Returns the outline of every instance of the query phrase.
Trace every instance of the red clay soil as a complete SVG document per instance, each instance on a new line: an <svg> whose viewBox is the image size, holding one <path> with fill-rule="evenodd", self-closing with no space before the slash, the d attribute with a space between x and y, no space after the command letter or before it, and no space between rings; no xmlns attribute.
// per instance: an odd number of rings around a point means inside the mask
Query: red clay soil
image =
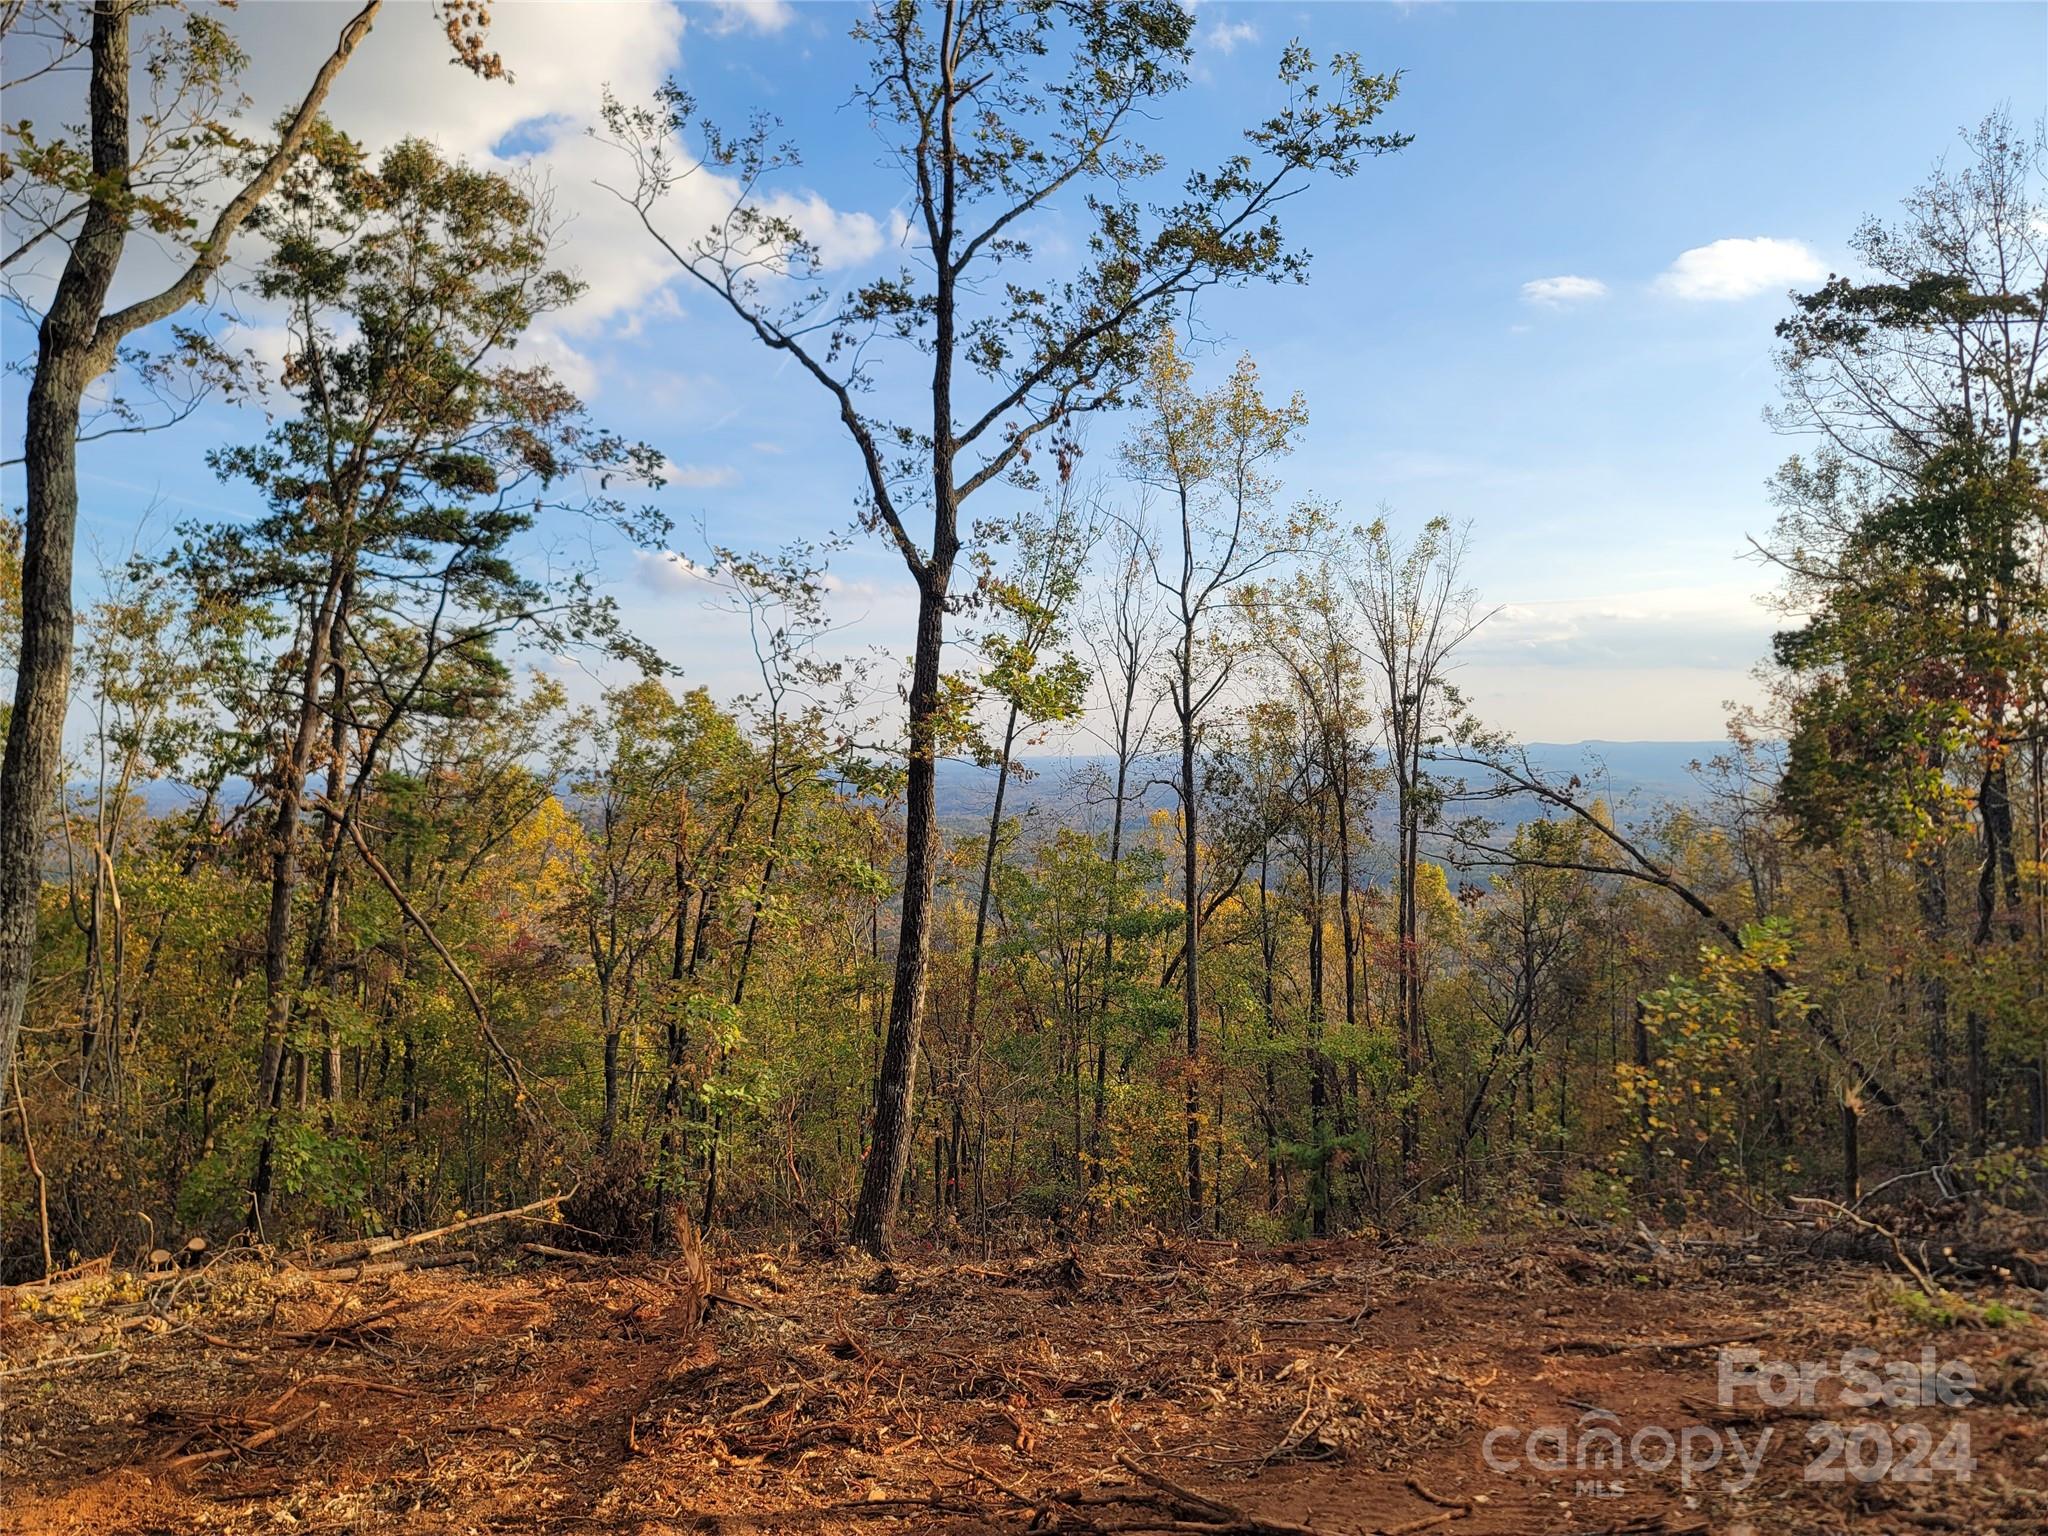
<svg viewBox="0 0 2048 1536"><path fill-rule="evenodd" d="M658 1263L487 1254L471 1269L416 1270L340 1283L273 1265L222 1260L180 1295L137 1304L134 1290L12 1307L0 1326L0 1531L28 1536L178 1532L670 1532L783 1528L817 1533L1170 1531L1218 1536L1496 1536L2048 1532L2048 1327L2024 1310L1955 1326L1902 1296L1902 1279L1865 1267L1792 1266L1773 1256L1656 1257L1615 1242L1551 1240L1398 1248L1343 1241L1279 1249L1157 1242L999 1259L911 1258L884 1272L862 1259L726 1253L713 1256L723 1301L694 1328L673 1273ZM1832 1366L1853 1348L1920 1368L1923 1347L1971 1368L1969 1401L1847 1407L1832 1375L1804 1402L1718 1401L1723 1347ZM1656 1465L1668 1442L1692 1447L1691 1487L1680 1460ZM1742 1487L1731 1432L1759 1469ZM1848 1448L1829 1460L1830 1424L1844 1425Z"/></svg>

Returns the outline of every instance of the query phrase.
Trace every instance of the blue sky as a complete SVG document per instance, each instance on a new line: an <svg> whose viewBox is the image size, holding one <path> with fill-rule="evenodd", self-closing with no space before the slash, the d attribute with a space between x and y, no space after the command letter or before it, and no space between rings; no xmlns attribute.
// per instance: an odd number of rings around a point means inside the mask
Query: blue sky
<svg viewBox="0 0 2048 1536"><path fill-rule="evenodd" d="M1463 679L1482 714L1532 739L1698 739L1720 734L1723 699L1747 696L1774 617L1751 600L1769 580L1743 557L1745 535L1769 529L1764 477L1793 446L1760 420L1774 393L1770 334L1789 287L1847 263L1846 239L1865 214L1885 215L1982 112L2003 102L2028 121L2048 106L2048 5L1221 5L1198 5L1195 80L1148 136L1176 175L1219 156L1274 101L1273 58L1290 37L1406 73L1389 125L1416 134L1412 147L1288 205L1288 231L1316 254L1309 285L1220 295L1204 308L1216 373L1249 348L1273 389L1306 395L1311 425L1287 472L1289 492L1333 498L1361 519L1384 503L1398 524L1442 513L1473 521L1473 582L1502 613L1471 648ZM785 190L803 197L848 278L893 260L887 236L901 197L862 115L844 105L862 67L843 4L499 4L499 35L515 85L483 87L438 63L424 6L407 6L381 22L332 104L336 121L374 143L417 130L475 157L543 168L569 215L563 259L592 280L592 299L534 345L586 388L602 421L653 441L683 471L658 500L683 526L701 516L721 541L760 546L845 525L859 480L818 390L749 345L732 321L683 288L594 182L608 161L582 134L605 83L633 95L672 70L724 121L760 108L782 116L807 159ZM84 561L163 537L174 513L236 512L240 493L210 481L204 450L262 430L252 414L211 410L165 435L85 449ZM673 566L610 547L596 556L633 621L695 680L729 693L746 682L735 633ZM849 644L908 648L908 586L894 555L871 544L843 557L838 576ZM306 17L339 6L258 2L238 19L258 60L258 108L274 111L333 29ZM1089 429L1093 465L1109 471L1119 426L1103 419ZM1080 231L1056 213L1033 232L1049 253ZM18 437L21 381L7 379L7 433ZM19 503L19 471L6 471L0 493ZM264 317L244 315L260 351ZM7 326L10 357L27 334Z"/></svg>

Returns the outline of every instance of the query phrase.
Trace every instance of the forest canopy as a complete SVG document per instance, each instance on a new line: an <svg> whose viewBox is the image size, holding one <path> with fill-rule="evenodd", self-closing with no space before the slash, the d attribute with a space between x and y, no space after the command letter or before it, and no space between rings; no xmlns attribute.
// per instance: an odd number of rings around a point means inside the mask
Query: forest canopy
<svg viewBox="0 0 2048 1536"><path fill-rule="evenodd" d="M1363 207L1412 144L1395 63L1291 45L1279 53L1280 106L1192 171L1141 141L1189 99L1196 15L1171 0L1080 6L964 2L865 12L852 91L900 196L901 262L845 283L788 185L804 147L778 123L718 123L678 81L641 100L607 92L593 134L642 256L690 296L710 354L759 348L786 369L787 413L845 468L843 502L770 548L701 530L687 574L747 639L754 682L719 694L635 628L585 548L663 549L677 537L652 494L678 473L667 445L618 428L537 339L583 292L576 235L545 188L422 138L359 142L326 98L379 9L365 5L289 114L256 136L234 106L248 60L203 7L10 5L9 76L31 48L94 82L69 128L28 120L6 130L8 270L37 342L7 403L27 496L0 529L0 662L12 675L0 857L0 1267L12 1281L171 1233L277 1242L381 1236L566 1193L565 1221L599 1244L658 1249L684 1226L862 1244L1171 1230L1271 1240L1536 1222L1706 1218L1792 1193L1844 1199L1897 1176L1952 1194L2038 1180L2048 1132L2048 637L2048 206L2038 128L1994 111L1892 212L1846 232L1857 268L1791 291L1755 356L1775 360L1785 457L1753 553L1782 613L1761 691L1683 797L1626 796L1517 742L1460 688L1460 667L1503 601L1472 574L1488 528L1411 509L1339 505L1293 469L1346 403L1295 393L1283 357L1217 341L1217 322L1263 286L1315 280L1296 211L1340 194ZM151 430L208 469L220 500L89 577L75 556L80 454L98 433ZM832 593L856 547L885 552L915 615L881 656L844 644ZM457 90L521 90L479 7L445 6ZM203 317L229 298L275 321L279 357L240 356ZM177 271L133 309L113 298L124 243L153 240ZM1037 217L1054 204L1081 217L1070 251L1047 249ZM209 440L210 407L260 387L263 406ZM693 177L728 190L707 224Z"/></svg>

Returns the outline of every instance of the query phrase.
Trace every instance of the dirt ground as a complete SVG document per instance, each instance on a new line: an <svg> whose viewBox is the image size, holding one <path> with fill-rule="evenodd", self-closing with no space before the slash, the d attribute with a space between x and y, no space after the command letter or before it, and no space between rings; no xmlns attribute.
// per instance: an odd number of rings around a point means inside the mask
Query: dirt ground
<svg viewBox="0 0 2048 1536"><path fill-rule="evenodd" d="M12 1533L617 1531L1014 1532L1512 1536L2048 1531L2048 1325L2023 1307L1959 1325L1901 1297L1911 1282L1868 1266L1803 1264L1729 1245L1653 1252L1624 1238L1552 1238L1427 1247L1345 1241L1266 1250L1165 1240L988 1258L908 1256L886 1270L849 1255L714 1252L719 1301L695 1328L674 1268L644 1261L548 1258L509 1245L457 1266L338 1279L223 1258L197 1283L90 1287L0 1315L0 1531ZM1839 1371L1774 1405L1750 1385L1723 1392L1723 1348L1832 1368L1859 1347L1911 1402L1845 1403Z"/></svg>

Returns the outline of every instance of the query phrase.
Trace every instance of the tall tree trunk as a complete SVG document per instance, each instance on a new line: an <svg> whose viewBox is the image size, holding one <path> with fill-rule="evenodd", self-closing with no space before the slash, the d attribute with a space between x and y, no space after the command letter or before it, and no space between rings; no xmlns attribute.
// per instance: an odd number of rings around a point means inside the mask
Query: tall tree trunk
<svg viewBox="0 0 2048 1536"><path fill-rule="evenodd" d="M972 1071L978 1087L980 1078L977 1033L980 990L989 911L1012 753L1019 722L1019 707L1013 703L1008 712L989 826L985 841L970 961L967 998L960 1047L959 1081L955 1086L951 1139L955 1177L947 1190L935 1192L935 1200L948 1195L954 1208L958 1209L959 1187L957 1176L958 1154L964 1131L964 1107L961 1101L968 1072Z"/></svg>
<svg viewBox="0 0 2048 1536"><path fill-rule="evenodd" d="M735 1008L743 1002L763 908L777 868L780 833L790 792L782 787L779 767L772 775L775 799L767 836L762 873L751 908L738 964L732 999Z"/></svg>
<svg viewBox="0 0 2048 1536"><path fill-rule="evenodd" d="M1203 1172L1200 1138L1199 918L1198 879L1199 842L1192 662L1193 631L1184 632L1180 666L1180 773L1182 809L1183 893L1183 996L1186 1060L1185 1114L1187 1199L1190 1222L1199 1224L1202 1210Z"/></svg>
<svg viewBox="0 0 2048 1536"><path fill-rule="evenodd" d="M1413 1178L1417 1168L1419 1132L1418 1110L1413 1098L1419 1089L1421 1066L1413 994L1415 987L1415 875L1411 826L1415 814L1413 790L1406 773L1406 749L1402 748L1402 767L1397 789L1397 1006L1404 1098L1400 1121L1400 1153L1404 1180Z"/></svg>
<svg viewBox="0 0 2048 1536"><path fill-rule="evenodd" d="M1339 870L1339 902L1342 936L1344 1020L1347 1028L1355 1028L1358 1022L1356 975L1357 938L1354 925L1351 878L1352 866L1349 826L1349 743L1340 738L1337 749L1343 754L1341 768L1335 782L1335 799L1337 850Z"/></svg>
<svg viewBox="0 0 2048 1536"><path fill-rule="evenodd" d="M691 1038L682 987L688 971L690 941L690 870L686 859L689 815L687 794L682 795L672 862L673 919L668 992L665 1007L665 1078L658 1115L662 1125L656 1174L657 1203L666 1204L671 1180L680 1185L678 1158L678 1119L682 1106L682 1078Z"/></svg>
<svg viewBox="0 0 2048 1536"><path fill-rule="evenodd" d="M293 990L289 973L291 911L299 880L297 853L305 786L317 748L322 718L319 690L328 671L331 641L338 623L348 577L342 559L337 557L309 619L294 733L276 767L275 798L270 829L271 879L265 931L266 1018L260 1051L257 1096L258 1109L270 1109L278 1096L284 1045L289 1028Z"/></svg>
<svg viewBox="0 0 2048 1536"><path fill-rule="evenodd" d="M1108 1017L1114 977L1115 929L1120 907L1120 867L1130 765L1132 759L1131 724L1137 689L1137 668L1126 667L1123 709L1118 718L1117 764L1112 805L1113 815L1107 864L1106 920L1103 941L1102 981L1097 1021L1093 1111L1090 1136L1091 1156L1096 1178L1100 1177L1103 1132L1105 1116L1108 1042Z"/></svg>
<svg viewBox="0 0 2048 1536"><path fill-rule="evenodd" d="M1264 1068L1265 1121L1264 1136L1268 1213L1279 1209L1281 1181L1278 1148L1278 1104L1276 1067L1271 1046L1280 1037L1276 1001L1277 933L1271 916L1269 850L1261 847L1258 906L1262 971L1262 1012L1269 1047Z"/></svg>
<svg viewBox="0 0 2048 1536"><path fill-rule="evenodd" d="M909 752L906 781L906 831L902 911L887 1028L877 1080L869 1151L849 1232L853 1242L878 1256L888 1254L911 1147L915 1087L930 957L930 917L937 861L935 786L943 622L951 551L942 566L935 551L933 566L920 580L918 626L909 703Z"/></svg>
<svg viewBox="0 0 2048 1536"><path fill-rule="evenodd" d="M343 862L339 854L343 831L348 739L347 667L338 656L331 667L329 737L325 796L321 811L323 876L305 967L305 985L317 984L332 997L338 993L341 898ZM341 1073L341 1054L331 1012L323 1024L322 1098L330 1103L337 1095ZM361 771L366 780L372 767L366 760Z"/></svg>
<svg viewBox="0 0 2048 1536"><path fill-rule="evenodd" d="M1407 897L1403 905L1402 974L1406 983L1407 1041L1406 1071L1412 1096L1419 1092L1425 1064L1425 1016L1419 937L1420 722L1418 718L1408 749L1406 826L1401 861ZM1407 1121L1408 1155L1413 1160L1420 1159L1419 1104L1411 1103Z"/></svg>
<svg viewBox="0 0 2048 1536"><path fill-rule="evenodd" d="M965 1044L972 1051L976 1026L987 922L1012 753L1019 722L1019 707L1013 703L1008 712L989 827L985 842L970 964L968 993L965 1015Z"/></svg>
<svg viewBox="0 0 2048 1536"><path fill-rule="evenodd" d="M77 439L84 392L112 362L112 350L97 339L100 316L125 245L126 215L112 204L126 190L129 167L129 5L103 0L93 11L89 95L91 160L95 178L116 188L116 197L90 202L37 337L36 365L28 393L23 445L26 523L21 579L22 626L14 703L0 767L0 1102L4 1102L29 984L43 874L44 832L58 787L74 634L71 588L78 500Z"/></svg>
<svg viewBox="0 0 2048 1536"><path fill-rule="evenodd" d="M899 935L887 1030L877 1077L869 1151L849 1231L851 1241L880 1258L890 1250L914 1133L914 1098L930 960L930 922L938 852L935 798L944 621L951 575L959 546L960 489L954 476L958 445L952 395L957 333L955 236L959 191L954 115L960 103L953 75L960 41L953 6L947 5L937 51L941 87L933 153L938 168L936 218L929 227L935 284L931 314L931 470L933 535L929 553L921 559L905 535L900 549L919 589L919 607L908 708L908 756L905 795L906 841ZM870 480L879 510L888 510L888 489L872 471ZM852 408L841 401L850 423Z"/></svg>
<svg viewBox="0 0 2048 1536"><path fill-rule="evenodd" d="M90 158L95 186L106 190L89 201L41 326L23 433L26 522L22 578L22 631L14 702L0 774L0 1106L4 1106L30 978L42 880L42 832L58 784L73 642L72 575L78 502L76 461L80 411L87 388L113 364L123 339L196 301L224 260L233 236L298 155L334 80L374 21L383 0L368 0L343 28L279 143L254 174L221 208L193 260L168 287L109 316L102 313L128 234L130 160L130 0L98 0L93 9L88 92Z"/></svg>
<svg viewBox="0 0 2048 1536"><path fill-rule="evenodd" d="M1951 1088L1948 1021L1949 995L1947 980L1940 972L1938 954L1924 965L1919 994L1929 1065L1929 1091L1933 1109L1931 1140L1936 1157L1946 1159L1952 1150L1949 1096ZM1937 952L1945 942L1949 916L1946 877L1938 845L1916 858L1915 882L1916 898L1926 940Z"/></svg>
<svg viewBox="0 0 2048 1536"><path fill-rule="evenodd" d="M1638 1199L1647 1203L1653 1193L1656 1166L1654 1124L1647 1084L1651 1055L1647 1010L1639 994L1633 1005L1633 1062L1637 1072L1636 1089L1639 1096L1638 1136L1639 1140Z"/></svg>
<svg viewBox="0 0 2048 1536"><path fill-rule="evenodd" d="M2009 777L2002 746L1993 744L1981 775L1977 800L1983 848L1977 883L1977 917L1972 946L1981 952L1992 944L2001 926L2015 942L2022 934ZM1969 1138L1972 1154L1981 1155L1990 1143L1994 1070L1989 1057L1988 1022L1980 1008L1971 1007L1966 1018L1967 1085ZM2003 710L1993 712L1994 729L2002 725Z"/></svg>
<svg viewBox="0 0 2048 1536"><path fill-rule="evenodd" d="M608 973L600 979L600 1009L603 1044L603 1100L598 1139L599 1152L609 1152L615 1139L619 1104L619 1068L621 1029L615 1017L611 993L611 979Z"/></svg>
<svg viewBox="0 0 2048 1536"><path fill-rule="evenodd" d="M1310 1198L1312 1235L1318 1238L1328 1236L1330 1206L1327 1075L1323 1047L1323 1034L1326 1017L1324 851L1315 835L1310 832L1304 871L1309 889L1308 963L1310 984L1308 1065L1310 1076L1310 1109L1312 1152Z"/></svg>
<svg viewBox="0 0 2048 1536"><path fill-rule="evenodd" d="M276 769L275 804L270 830L271 880L265 931L264 964L267 1009L259 1053L256 1110L265 1118L252 1183L251 1223L260 1230L268 1214L272 1185L276 1124L284 1086L285 1044L290 1030L293 990L289 970L292 910L299 882L297 852L304 788L318 744L322 714L319 692L329 664L329 651L348 582L344 561L339 555L330 566L326 585L309 619L306 654L299 695L299 712L294 733Z"/></svg>

